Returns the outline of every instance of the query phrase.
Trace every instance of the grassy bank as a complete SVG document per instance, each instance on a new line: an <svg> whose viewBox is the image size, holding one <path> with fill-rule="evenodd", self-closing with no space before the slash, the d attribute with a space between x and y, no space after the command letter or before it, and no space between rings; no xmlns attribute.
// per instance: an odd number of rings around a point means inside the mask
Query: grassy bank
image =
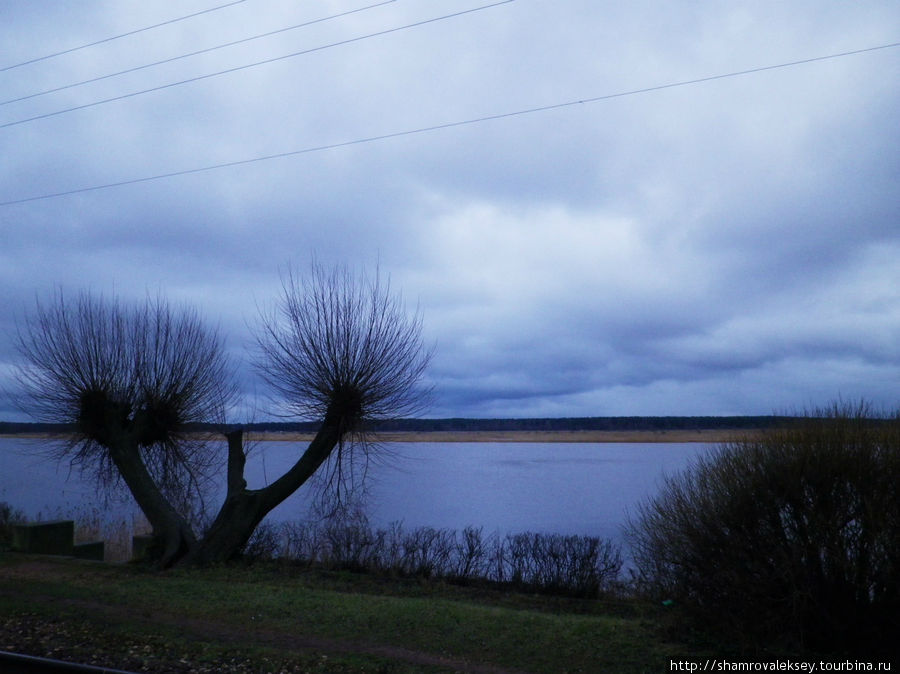
<svg viewBox="0 0 900 674"><path fill-rule="evenodd" d="M138 671L173 672L209 671L364 672L664 672L670 659L699 656L665 639L666 609L629 600L575 600L380 576L260 565L156 574L128 565L110 565L0 552L0 648Z"/></svg>

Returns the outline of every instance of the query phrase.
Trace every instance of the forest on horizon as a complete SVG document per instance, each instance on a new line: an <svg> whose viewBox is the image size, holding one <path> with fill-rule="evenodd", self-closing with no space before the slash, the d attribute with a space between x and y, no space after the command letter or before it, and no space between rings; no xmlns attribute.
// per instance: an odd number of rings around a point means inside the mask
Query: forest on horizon
<svg viewBox="0 0 900 674"><path fill-rule="evenodd" d="M529 431L647 431L767 429L792 417L769 415L765 416L627 416L605 417L515 418L445 418L437 419L421 418L380 421L371 425L371 430L377 432L424 432ZM241 427L250 432L316 432L321 422L258 422L243 424L191 424L188 430L201 431L214 431ZM0 435L43 433L65 433L72 430L71 425L22 422L0 422Z"/></svg>

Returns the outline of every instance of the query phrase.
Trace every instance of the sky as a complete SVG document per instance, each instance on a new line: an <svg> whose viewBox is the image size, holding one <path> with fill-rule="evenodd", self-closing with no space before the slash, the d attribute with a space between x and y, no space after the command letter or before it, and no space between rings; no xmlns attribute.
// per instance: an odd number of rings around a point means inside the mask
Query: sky
<svg viewBox="0 0 900 674"><path fill-rule="evenodd" d="M900 6L892 0L609 2L602 0L377 0L109 1L0 3L0 399L0 420L25 420L14 405L15 329L39 299L59 288L139 301L151 293L194 306L226 336L247 401L267 400L249 367L250 334L261 310L277 301L285 268L319 262L381 272L423 318L425 341L435 347L426 382L435 387L429 417L533 417L772 414L863 398L888 410L900 407L900 49L900 40Z"/></svg>

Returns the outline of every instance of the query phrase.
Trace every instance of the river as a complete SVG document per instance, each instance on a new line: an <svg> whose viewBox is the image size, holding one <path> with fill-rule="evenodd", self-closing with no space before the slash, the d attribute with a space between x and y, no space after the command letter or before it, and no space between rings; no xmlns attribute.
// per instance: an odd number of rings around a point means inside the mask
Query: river
<svg viewBox="0 0 900 674"><path fill-rule="evenodd" d="M621 540L621 528L629 513L635 513L638 503L657 492L664 478L686 467L693 458L711 449L709 444L692 443L388 443L382 460L371 462L368 471L369 494L365 508L372 524L380 527L399 520L409 527L426 526L460 529L471 524L492 533L537 532L590 535ZM0 438L0 501L5 501L32 517L52 518L88 507L103 507L92 482L46 456L46 441L16 438ZM249 487L257 487L277 478L303 450L304 443L263 442L251 454L246 469ZM308 490L303 489L269 515L272 521L303 519L309 504ZM121 513L135 508L126 494L105 506L111 512Z"/></svg>

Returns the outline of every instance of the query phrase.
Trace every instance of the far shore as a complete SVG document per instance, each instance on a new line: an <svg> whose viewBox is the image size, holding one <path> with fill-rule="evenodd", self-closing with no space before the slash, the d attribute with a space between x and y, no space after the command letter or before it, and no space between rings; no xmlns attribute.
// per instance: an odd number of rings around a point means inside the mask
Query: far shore
<svg viewBox="0 0 900 674"><path fill-rule="evenodd" d="M545 443L683 443L691 442L704 443L720 443L748 437L754 431L740 430L666 430L662 431L467 431L387 432L373 434L374 439L381 442L454 443L486 443L490 442ZM296 442L312 440L314 434L266 432L249 434L253 440L268 441L292 441Z"/></svg>
<svg viewBox="0 0 900 674"><path fill-rule="evenodd" d="M384 432L372 433L372 439L376 442L458 443L488 443L492 442L539 443L722 443L752 437L757 431L733 429L729 430L709 429L708 430L614 431L461 431ZM308 442L314 438L314 433L280 432L248 432L246 439L252 441ZM0 434L4 438L50 439L56 436L48 434Z"/></svg>

